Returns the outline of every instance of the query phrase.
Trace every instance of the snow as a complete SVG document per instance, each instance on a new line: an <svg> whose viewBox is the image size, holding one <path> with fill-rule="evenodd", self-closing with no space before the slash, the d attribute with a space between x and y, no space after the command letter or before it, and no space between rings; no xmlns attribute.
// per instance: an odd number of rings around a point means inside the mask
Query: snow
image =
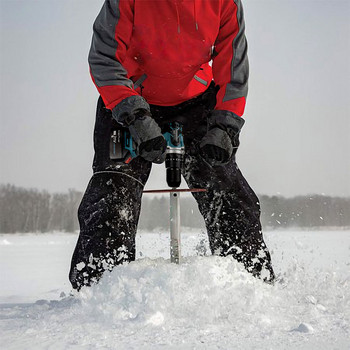
<svg viewBox="0 0 350 350"><path fill-rule="evenodd" d="M69 297L70 285L67 279L71 255L77 238L76 234L57 233L53 234L0 235L0 333L2 349L255 349L350 349L350 231L277 231L265 233L265 239L271 251L274 265L278 280L274 286L268 285L246 273L242 266L232 259L199 255L208 254L208 243L204 232L189 231L182 235L182 252L185 257L181 265L169 264L169 236L165 233L142 233L137 236L137 262L117 267L112 273L107 273L98 285L85 289L74 297Z"/></svg>

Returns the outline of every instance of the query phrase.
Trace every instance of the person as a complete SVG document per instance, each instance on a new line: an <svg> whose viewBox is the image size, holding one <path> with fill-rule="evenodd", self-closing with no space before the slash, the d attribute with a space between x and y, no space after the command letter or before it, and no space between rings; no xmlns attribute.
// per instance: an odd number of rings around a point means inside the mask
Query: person
<svg viewBox="0 0 350 350"><path fill-rule="evenodd" d="M135 239L141 204L142 193L153 163L161 163L165 160L166 142L162 134L169 123L176 121L182 123L186 154L183 175L190 188L204 188L208 191L193 194L205 221L212 255L232 256L241 263L255 276L269 282L275 280L270 255L263 238L260 220L259 200L241 173L236 163L236 152L239 145L239 134L244 122L243 117L248 87L248 65L243 8L240 0L106 0L94 24L92 41L89 57L90 73L99 93L94 134L94 149L93 174L78 210L80 233L72 259L69 277L73 288L78 290L98 281L106 270L112 270L114 266L135 260ZM119 127L127 128L136 144L136 158L127 163L111 159L109 152L110 132Z"/></svg>

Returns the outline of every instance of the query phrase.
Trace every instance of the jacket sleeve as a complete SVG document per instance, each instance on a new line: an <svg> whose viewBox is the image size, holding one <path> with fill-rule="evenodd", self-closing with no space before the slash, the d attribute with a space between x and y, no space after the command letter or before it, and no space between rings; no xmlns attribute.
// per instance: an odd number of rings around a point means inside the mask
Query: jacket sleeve
<svg viewBox="0 0 350 350"><path fill-rule="evenodd" d="M99 14L94 23L93 30L93 35L89 58L90 73L95 84L107 108L112 109L118 105L116 116L134 109L141 108L149 108L147 102L133 89L133 83L128 77L127 72L123 65L126 55L127 50L131 37L133 25L133 0L106 0Z"/></svg>
<svg viewBox="0 0 350 350"><path fill-rule="evenodd" d="M249 67L247 55L247 43L245 35L245 25L242 5L240 0L222 0L221 19L220 28L218 36L214 46L213 65L213 75L215 83L220 87L217 96L217 103L215 109L221 111L223 110L231 112L237 116L241 117L243 115L245 106L248 89L248 83Z"/></svg>

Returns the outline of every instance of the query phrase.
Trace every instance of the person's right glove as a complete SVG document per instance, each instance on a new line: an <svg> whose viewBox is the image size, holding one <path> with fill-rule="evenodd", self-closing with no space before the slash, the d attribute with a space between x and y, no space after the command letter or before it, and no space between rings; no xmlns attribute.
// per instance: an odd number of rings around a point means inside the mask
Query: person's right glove
<svg viewBox="0 0 350 350"><path fill-rule="evenodd" d="M200 148L200 154L207 163L212 166L221 166L227 164L231 158L233 153L235 154L239 145L239 133L245 121L240 117L229 111L219 110L213 110L208 119L208 130L206 134L202 139L199 146Z"/></svg>
<svg viewBox="0 0 350 350"><path fill-rule="evenodd" d="M149 161L159 164L165 162L167 144L166 140L162 134L159 126L151 116L150 112L143 110L138 110L135 114L135 119L133 123L129 125L129 129L132 137L135 141L137 145L136 153L143 158Z"/></svg>
<svg viewBox="0 0 350 350"><path fill-rule="evenodd" d="M112 110L113 117L122 125L129 128L130 133L136 145L136 154L149 161L159 164L165 162L167 143L161 132L160 128L156 122L151 116L147 102L141 97L138 96L133 98L133 97L123 100L121 104Z"/></svg>

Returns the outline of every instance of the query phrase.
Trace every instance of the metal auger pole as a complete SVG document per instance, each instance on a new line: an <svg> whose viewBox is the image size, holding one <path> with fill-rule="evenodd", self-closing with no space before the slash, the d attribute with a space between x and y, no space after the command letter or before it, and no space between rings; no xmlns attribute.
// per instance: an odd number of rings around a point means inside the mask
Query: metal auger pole
<svg viewBox="0 0 350 350"><path fill-rule="evenodd" d="M171 263L179 264L181 259L181 247L180 224L180 192L171 192L170 195L170 251Z"/></svg>

